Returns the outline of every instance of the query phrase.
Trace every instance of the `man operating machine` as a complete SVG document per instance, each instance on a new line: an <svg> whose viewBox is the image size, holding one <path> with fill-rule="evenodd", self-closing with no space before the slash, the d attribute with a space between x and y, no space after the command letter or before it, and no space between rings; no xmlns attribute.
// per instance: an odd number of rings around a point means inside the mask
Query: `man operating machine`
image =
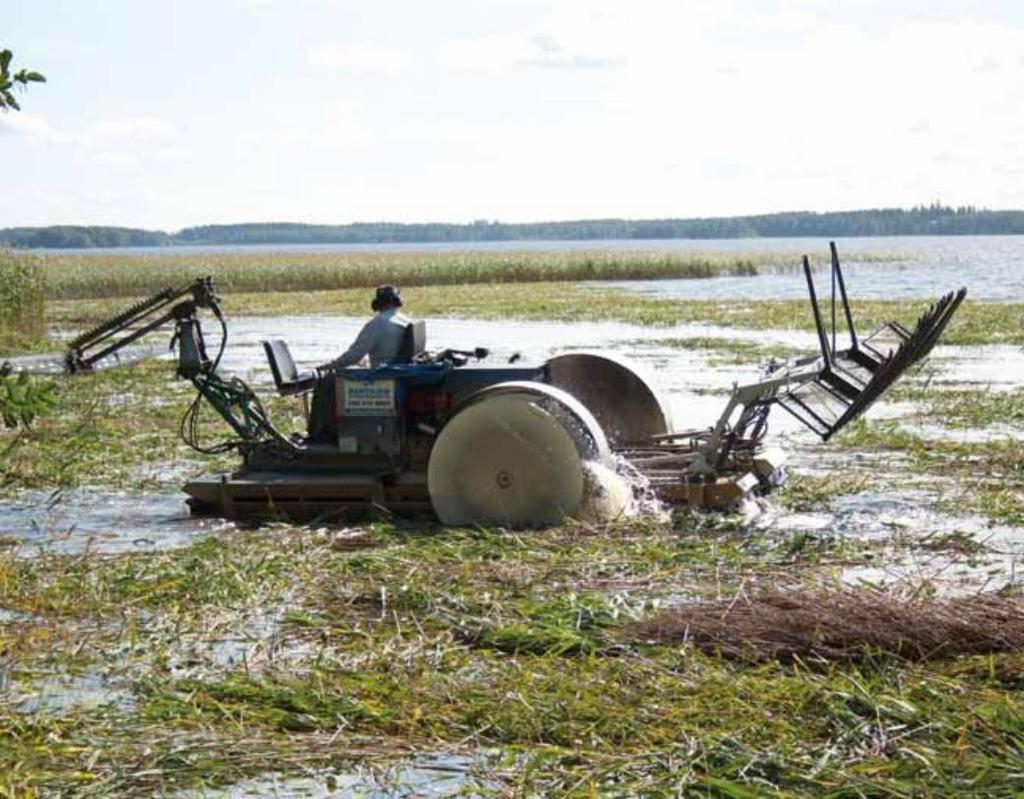
<svg viewBox="0 0 1024 799"><path fill-rule="evenodd" d="M350 347L339 357L320 366L320 371L331 371L358 364L364 357L369 356L370 366L375 367L394 361L398 356L402 346L407 327L412 321L398 310L403 304L397 287L390 285L383 285L377 288L370 307L377 313L364 326Z"/></svg>

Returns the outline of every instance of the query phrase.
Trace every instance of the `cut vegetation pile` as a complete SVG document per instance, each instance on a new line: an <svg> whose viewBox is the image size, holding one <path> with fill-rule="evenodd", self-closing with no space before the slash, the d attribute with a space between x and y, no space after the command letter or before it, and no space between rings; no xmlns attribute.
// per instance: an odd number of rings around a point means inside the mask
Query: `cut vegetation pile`
<svg viewBox="0 0 1024 799"><path fill-rule="evenodd" d="M627 633L638 642L691 646L703 651L745 661L792 660L798 657L846 661L858 660L873 653L887 653L914 661L1015 650L1024 647L1024 597L1009 595L981 595L952 599L909 598L879 591L854 590L841 592L776 595L698 603L675 609L651 620L630 625Z"/></svg>

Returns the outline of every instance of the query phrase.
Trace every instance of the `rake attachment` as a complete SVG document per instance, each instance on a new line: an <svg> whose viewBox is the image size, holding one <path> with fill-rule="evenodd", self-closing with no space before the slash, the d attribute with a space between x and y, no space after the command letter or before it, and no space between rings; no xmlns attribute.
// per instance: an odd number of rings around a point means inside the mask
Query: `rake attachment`
<svg viewBox="0 0 1024 799"><path fill-rule="evenodd" d="M815 356L772 367L765 380L753 384L735 387L725 410L691 464L690 473L707 475L728 470L733 453L755 451L766 430L768 414L772 406L779 405L825 441L860 416L901 376L930 352L966 296L966 288L945 294L920 317L912 332L897 322L886 322L863 341L858 338L835 243L831 241L831 330L826 330L808 257L802 259L820 352ZM843 349L837 349L837 312L841 306L850 345Z"/></svg>

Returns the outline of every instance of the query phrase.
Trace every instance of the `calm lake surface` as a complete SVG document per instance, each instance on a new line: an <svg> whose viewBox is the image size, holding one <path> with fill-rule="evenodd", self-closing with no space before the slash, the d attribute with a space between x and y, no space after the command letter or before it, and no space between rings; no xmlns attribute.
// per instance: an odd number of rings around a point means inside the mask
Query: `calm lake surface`
<svg viewBox="0 0 1024 799"><path fill-rule="evenodd" d="M962 285L967 287L971 299L989 301L1024 301L1024 236L906 236L845 238L836 239L841 259L845 253L895 254L899 260L882 263L859 263L855 258L843 259L851 298L929 298ZM616 251L693 252L733 253L756 252L806 253L823 260L828 258L828 240L824 238L762 238L754 239L701 239L470 242L371 244L177 246L156 248L124 248L41 251L42 253L95 255L106 254L181 254L293 252L422 252L513 251L546 252L594 250ZM677 280L631 281L609 284L657 296L699 299L777 299L806 297L806 287L801 273L785 271L752 277ZM819 283L819 293L828 293L827 273Z"/></svg>
<svg viewBox="0 0 1024 799"><path fill-rule="evenodd" d="M1024 301L1024 236L972 236L968 237L888 237L837 239L837 245L851 299L932 299L946 292L966 285L970 299L985 301ZM802 271L785 271L767 275L691 280L635 281L606 283L653 296L687 299L805 299L808 293ZM810 239L747 239L737 251L800 251L827 261L829 242ZM899 260L878 263L864 263L844 257L844 253L894 254ZM828 270L819 270L817 285L819 296L826 300L830 290Z"/></svg>

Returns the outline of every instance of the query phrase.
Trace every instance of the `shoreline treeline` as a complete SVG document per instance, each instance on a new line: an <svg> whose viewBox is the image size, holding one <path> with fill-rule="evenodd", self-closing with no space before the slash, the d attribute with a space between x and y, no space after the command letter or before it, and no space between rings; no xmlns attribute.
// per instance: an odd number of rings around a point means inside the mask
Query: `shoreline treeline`
<svg viewBox="0 0 1024 799"><path fill-rule="evenodd" d="M509 223L481 220L466 224L377 222L330 225L278 222L195 226L173 233L122 227L76 226L19 227L0 229L0 245L21 248L154 247L177 245L336 244L482 242L544 240L599 240L779 238L800 237L852 237L905 235L991 235L1024 234L1024 210L987 210L971 206L951 207L936 204L905 209L875 209L821 213L804 211L733 217L679 219L604 219L525 223Z"/></svg>

